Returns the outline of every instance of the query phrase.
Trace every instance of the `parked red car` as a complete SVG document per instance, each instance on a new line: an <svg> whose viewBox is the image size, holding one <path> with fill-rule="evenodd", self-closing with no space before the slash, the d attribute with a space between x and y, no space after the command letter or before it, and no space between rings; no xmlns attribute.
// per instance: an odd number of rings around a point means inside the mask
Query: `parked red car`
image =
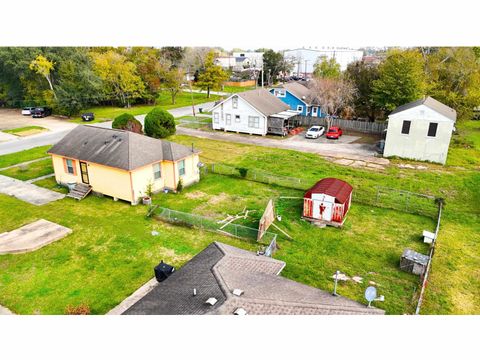
<svg viewBox="0 0 480 360"><path fill-rule="evenodd" d="M331 139L339 139L340 136L342 136L343 132L341 128L335 126L329 128L327 133L326 134L326 138Z"/></svg>

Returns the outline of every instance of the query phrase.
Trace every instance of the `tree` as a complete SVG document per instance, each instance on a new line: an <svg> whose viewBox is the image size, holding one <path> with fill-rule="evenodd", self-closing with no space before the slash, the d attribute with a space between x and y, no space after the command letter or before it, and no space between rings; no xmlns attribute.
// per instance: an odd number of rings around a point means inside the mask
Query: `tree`
<svg viewBox="0 0 480 360"><path fill-rule="evenodd" d="M326 78L322 79L314 79L310 81L310 89L317 98L320 103L321 109L330 116L338 116L342 110L352 106L355 93L355 89L350 81L343 79L331 79Z"/></svg>
<svg viewBox="0 0 480 360"><path fill-rule="evenodd" d="M210 98L210 92L213 88L213 90L219 89L222 83L228 79L228 73L222 69L222 67L214 64L215 56L214 51L210 51L207 56L205 60L205 65L203 69L199 73L198 77L197 84L202 90L205 89L207 90L207 98Z"/></svg>
<svg viewBox="0 0 480 360"><path fill-rule="evenodd" d="M115 118L112 124L112 128L117 129L119 129L129 131L141 134L143 134L141 121L136 120L134 116L128 113L125 113L120 115Z"/></svg>
<svg viewBox="0 0 480 360"><path fill-rule="evenodd" d="M373 81L373 98L377 106L388 111L390 111L403 104L414 101L422 97L425 93L427 89L427 84L424 69L424 63L420 52L416 50L393 50L388 53L386 60L379 66L379 78Z"/></svg>
<svg viewBox="0 0 480 360"><path fill-rule="evenodd" d="M174 67L164 72L162 78L162 84L165 89L171 94L172 104L175 104L176 97L182 90L182 86L185 75L184 70Z"/></svg>
<svg viewBox="0 0 480 360"><path fill-rule="evenodd" d="M131 100L142 97L144 93L145 87L142 79L138 76L135 64L127 59L126 57L112 50L109 50L104 53L92 53L91 55L93 59L95 73L103 80L106 87L105 89L107 96L111 95L117 98L123 106L130 107Z"/></svg>
<svg viewBox="0 0 480 360"><path fill-rule="evenodd" d="M371 64L360 61L358 61L348 64L345 74L345 78L351 81L356 90L354 99L355 111L357 115L366 116L372 121L374 121L378 115L380 110L379 108L373 99L373 82L379 78L378 64Z"/></svg>
<svg viewBox="0 0 480 360"><path fill-rule="evenodd" d="M134 47L127 53L129 59L136 65L137 73L143 81L145 86L145 94L143 97L148 101L153 103L158 96L161 86L161 80L162 74L166 71L168 67L160 62L161 57L160 50L149 47Z"/></svg>
<svg viewBox="0 0 480 360"><path fill-rule="evenodd" d="M341 71L340 64L338 64L334 58L327 59L326 57L320 57L315 64L313 73L315 77L320 78L325 78L338 79L341 75Z"/></svg>
<svg viewBox="0 0 480 360"><path fill-rule="evenodd" d="M171 67L179 67L185 55L185 49L181 47L162 47L160 50L160 56L171 64Z"/></svg>
<svg viewBox="0 0 480 360"><path fill-rule="evenodd" d="M174 117L168 112L162 108L156 107L147 114L145 118L144 128L145 134L151 137L158 138L164 138L169 136L175 134L176 130Z"/></svg>
<svg viewBox="0 0 480 360"><path fill-rule="evenodd" d="M54 63L46 58L42 55L38 55L35 59L30 62L29 68L36 73L42 75L47 81L52 92L54 97L56 98L56 96L51 75L51 73L54 69Z"/></svg>
<svg viewBox="0 0 480 360"><path fill-rule="evenodd" d="M263 75L264 81L266 81L268 85L272 85L277 79L280 73L286 73L291 70L292 64L284 60L283 54L274 51L270 49L264 50L263 59Z"/></svg>
<svg viewBox="0 0 480 360"><path fill-rule="evenodd" d="M459 118L470 118L474 108L480 104L480 53L474 48L459 47L461 48L442 48L430 50L425 58L429 85L430 90L429 94L436 99L457 110Z"/></svg>

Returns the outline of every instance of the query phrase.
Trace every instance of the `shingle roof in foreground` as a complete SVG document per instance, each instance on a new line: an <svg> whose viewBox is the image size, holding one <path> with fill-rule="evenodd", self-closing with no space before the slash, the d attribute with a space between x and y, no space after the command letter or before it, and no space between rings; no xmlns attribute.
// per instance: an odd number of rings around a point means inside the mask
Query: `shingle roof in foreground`
<svg viewBox="0 0 480 360"><path fill-rule="evenodd" d="M455 110L440 102L429 96L418 100L402 105L393 110L390 114L391 115L416 107L420 105L424 105L439 113L448 118L456 122L457 114Z"/></svg>
<svg viewBox="0 0 480 360"><path fill-rule="evenodd" d="M247 313L260 315L277 314L319 315L326 314L384 314L384 310L368 307L352 300L339 296L333 296L329 293L285 278L279 275L285 264L284 262L256 254L224 244L216 242L210 245L167 279L159 284L141 299L124 312L124 314L232 314L238 308L244 308ZM205 303L209 297L214 297L219 301L213 306ZM233 289L242 289L244 293L240 296L233 295ZM197 295L193 296L194 287L197 291Z"/></svg>
<svg viewBox="0 0 480 360"><path fill-rule="evenodd" d="M193 150L186 146L174 143L169 141L156 139L128 131L104 128L87 125L83 125L75 128L66 135L49 150L48 153L104 165L125 170L132 170L162 160L176 161L191 155ZM194 149L193 153L197 153L200 151Z"/></svg>

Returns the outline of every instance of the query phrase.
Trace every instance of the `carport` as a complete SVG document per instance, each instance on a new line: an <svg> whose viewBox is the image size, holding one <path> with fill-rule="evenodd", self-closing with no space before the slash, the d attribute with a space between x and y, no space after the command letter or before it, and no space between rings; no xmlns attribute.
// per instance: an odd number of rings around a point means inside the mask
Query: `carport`
<svg viewBox="0 0 480 360"><path fill-rule="evenodd" d="M267 127L268 133L277 135L286 136L290 130L294 128L299 126L299 120L295 117L300 113L293 110L287 110L274 114L270 115L267 120Z"/></svg>

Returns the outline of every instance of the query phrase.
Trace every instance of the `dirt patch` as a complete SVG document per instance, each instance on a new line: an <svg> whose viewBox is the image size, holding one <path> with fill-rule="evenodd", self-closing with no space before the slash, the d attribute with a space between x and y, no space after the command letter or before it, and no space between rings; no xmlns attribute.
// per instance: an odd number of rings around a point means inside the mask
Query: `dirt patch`
<svg viewBox="0 0 480 360"><path fill-rule="evenodd" d="M211 197L208 201L209 204L214 205L225 201L228 200L229 196L228 194L222 192L218 195L215 195Z"/></svg>
<svg viewBox="0 0 480 360"><path fill-rule="evenodd" d="M192 191L192 192L185 194L185 197L189 199L198 199L203 198L207 196L208 196L205 192L199 191Z"/></svg>

